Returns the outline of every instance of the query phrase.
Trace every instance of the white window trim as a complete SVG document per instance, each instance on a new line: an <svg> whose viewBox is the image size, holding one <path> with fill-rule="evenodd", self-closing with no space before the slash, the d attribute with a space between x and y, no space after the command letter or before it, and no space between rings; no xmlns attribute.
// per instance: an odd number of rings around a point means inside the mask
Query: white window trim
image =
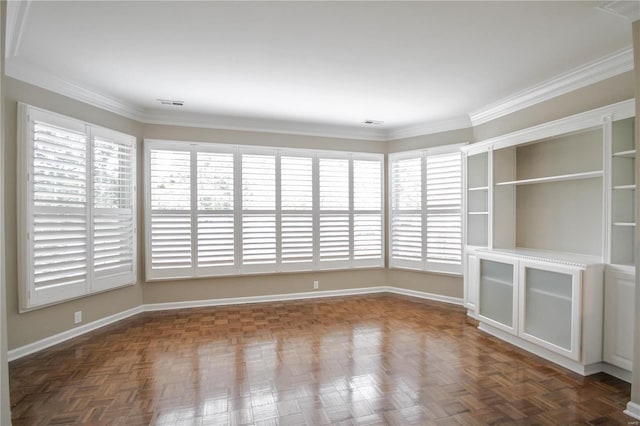
<svg viewBox="0 0 640 426"><path fill-rule="evenodd" d="M143 148L144 182L145 194L144 198L145 260L145 282L195 278L279 273L284 272L304 272L364 268L385 268L385 236L384 175L385 161L384 154L276 147L154 139L145 139ZM234 152L234 246L235 263L233 267L211 267L198 269L196 254L192 253L192 270L183 269L180 275L173 274L171 270L151 270L150 208L151 204L150 177L150 153L152 149L189 151ZM266 154L276 155L276 194L280 193L279 183L280 177L279 173L282 156L303 156L312 158L313 205L312 209L313 237L313 261L285 264L281 262L281 246L279 232L276 238L276 265L242 265L242 235L241 231L242 207L242 186L237 183L242 181L242 157L243 153ZM353 168L353 160L371 160L380 162L380 179L381 251L379 259L369 259L353 260L353 224L350 227L350 261L319 262L319 158L329 158L350 159L350 168ZM339 213L348 213L353 223L353 180L350 170L350 209ZM279 196L276 196L276 227L280 224L282 211ZM191 177L192 188L197 185L196 175L192 172ZM192 241L192 246L197 243Z"/></svg>
<svg viewBox="0 0 640 426"><path fill-rule="evenodd" d="M19 308L19 312L25 312L97 293L135 284L137 280L137 203L136 170L137 164L136 137L19 102L18 106L17 151L17 177L16 181L18 210L17 209ZM60 127L85 133L87 137L87 172L86 176L87 212L87 276L85 284L36 290L33 281L33 264L31 232L33 224L33 194L32 169L33 135L30 124L34 118L52 119ZM97 135L109 137L131 147L131 178L132 237L132 270L94 280L94 249L92 245L94 228L93 184L93 136ZM118 281L113 282L116 277L122 278Z"/></svg>
<svg viewBox="0 0 640 426"><path fill-rule="evenodd" d="M426 159L430 156L440 155L461 152L461 148L469 144L465 142L462 143L452 144L437 146L429 148L391 153L388 156L388 164L387 179L389 190L387 199L388 203L389 220L387 230L389 236L389 247L388 256L390 269L402 269L422 271L431 273L448 275L463 276L462 259L459 265L447 264L435 262L428 262L426 254L426 208ZM421 157L422 205L420 210L405 211L411 213L420 214L422 218L423 239L421 260L417 261L402 259L394 259L392 255L393 235L392 230L394 213L392 201L392 188L393 184L392 173L392 162L399 160L408 159ZM464 213L464 197L462 197L461 214L461 219L463 219ZM462 220L462 241L464 241L464 220ZM463 245L461 242L461 254L462 256ZM464 176L464 167L460 171Z"/></svg>

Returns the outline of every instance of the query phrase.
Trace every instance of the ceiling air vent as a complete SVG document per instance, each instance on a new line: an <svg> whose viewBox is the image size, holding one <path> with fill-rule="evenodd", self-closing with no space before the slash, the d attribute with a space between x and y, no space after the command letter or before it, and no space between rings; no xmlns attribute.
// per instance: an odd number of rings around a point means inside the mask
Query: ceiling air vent
<svg viewBox="0 0 640 426"><path fill-rule="evenodd" d="M175 100L161 99L157 99L158 102L163 105L177 106L181 106L180 107L184 105L184 101Z"/></svg>
<svg viewBox="0 0 640 426"><path fill-rule="evenodd" d="M362 122L363 124L372 125L380 125L384 123L384 121L376 120L366 120Z"/></svg>

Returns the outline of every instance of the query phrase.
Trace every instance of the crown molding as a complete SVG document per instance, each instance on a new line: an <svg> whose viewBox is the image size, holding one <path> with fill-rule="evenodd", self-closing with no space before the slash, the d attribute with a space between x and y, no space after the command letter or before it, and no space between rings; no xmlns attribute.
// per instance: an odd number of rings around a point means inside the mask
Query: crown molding
<svg viewBox="0 0 640 426"><path fill-rule="evenodd" d="M135 120L140 121L143 116L144 111L130 104L90 89L78 85L39 69L16 58L11 58L5 61L5 75L42 88L79 101L116 114Z"/></svg>
<svg viewBox="0 0 640 426"><path fill-rule="evenodd" d="M26 21L31 4L31 0L25 0L21 1L15 0L7 1L6 18L6 29L5 52L5 58L8 58L17 56L25 26Z"/></svg>
<svg viewBox="0 0 640 426"><path fill-rule="evenodd" d="M617 16L625 18L632 22L640 19L640 2L634 1L624 1L616 0L614 1L607 1L600 4L596 9L609 13L613 14Z"/></svg>
<svg viewBox="0 0 640 426"><path fill-rule="evenodd" d="M455 130L469 128L472 126L470 118L467 116L460 116L460 117L425 123L417 125L394 129L388 129L386 133L386 139L387 141L432 134Z"/></svg>
<svg viewBox="0 0 640 426"><path fill-rule="evenodd" d="M482 124L545 101L631 70L633 69L633 52L631 47L627 47L612 54L545 81L486 106L469 114L470 120L473 126Z"/></svg>
<svg viewBox="0 0 640 426"><path fill-rule="evenodd" d="M225 130L287 134L323 137L378 141L386 141L386 133L384 129L380 129L335 125L324 123L317 123L245 117L239 117L179 112L175 111L148 111L140 118L141 122L148 124L171 125L175 126L207 128Z"/></svg>

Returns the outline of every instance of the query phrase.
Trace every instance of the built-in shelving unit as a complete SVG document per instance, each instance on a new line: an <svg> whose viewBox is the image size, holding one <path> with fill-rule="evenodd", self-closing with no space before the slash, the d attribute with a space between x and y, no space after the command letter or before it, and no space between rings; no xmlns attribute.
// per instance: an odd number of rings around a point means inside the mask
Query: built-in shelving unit
<svg viewBox="0 0 640 426"><path fill-rule="evenodd" d="M467 157L466 167L467 173L467 183L466 204L467 218L467 239L466 244L472 246L487 247L489 236L489 195L490 189L488 184L489 158L488 152L483 152L478 154Z"/></svg>
<svg viewBox="0 0 640 426"><path fill-rule="evenodd" d="M631 337L622 321L632 321L633 312L619 313L634 283L635 267L634 238L637 219L635 208L636 187L635 104L633 99L465 146L463 150L467 159L464 303L471 315L479 319L482 328L506 340L583 374L596 372L603 360L626 370L631 365L625 343Z"/></svg>
<svg viewBox="0 0 640 426"><path fill-rule="evenodd" d="M635 127L635 119L633 117L614 121L610 124L611 140L611 156L609 160L610 180L611 187L609 200L610 238L609 263L633 267L634 261L634 228L636 224L635 199L635 163L636 151L634 135Z"/></svg>

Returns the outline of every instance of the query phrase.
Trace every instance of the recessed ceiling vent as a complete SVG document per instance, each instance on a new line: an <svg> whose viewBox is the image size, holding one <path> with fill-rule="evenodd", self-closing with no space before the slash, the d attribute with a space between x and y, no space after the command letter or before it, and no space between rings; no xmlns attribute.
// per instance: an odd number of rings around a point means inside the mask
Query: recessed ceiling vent
<svg viewBox="0 0 640 426"><path fill-rule="evenodd" d="M182 107L184 105L184 101L175 100L161 99L157 99L158 102L163 105L176 106Z"/></svg>
<svg viewBox="0 0 640 426"><path fill-rule="evenodd" d="M372 125L380 125L384 123L384 121L376 120L366 120L362 122L363 124Z"/></svg>

